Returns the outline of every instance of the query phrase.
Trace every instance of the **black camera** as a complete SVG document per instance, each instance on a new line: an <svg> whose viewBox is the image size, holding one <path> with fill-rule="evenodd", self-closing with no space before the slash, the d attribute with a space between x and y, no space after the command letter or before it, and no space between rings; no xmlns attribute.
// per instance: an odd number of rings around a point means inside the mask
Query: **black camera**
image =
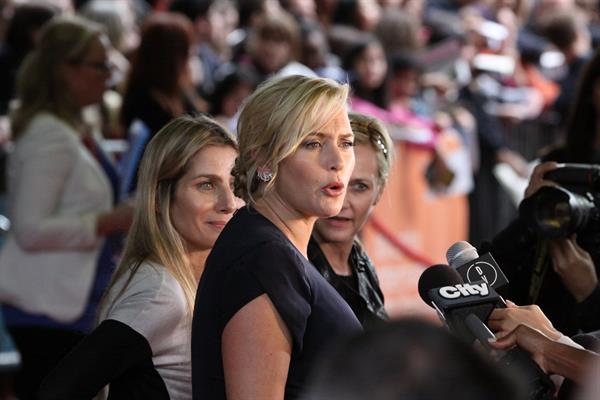
<svg viewBox="0 0 600 400"><path fill-rule="evenodd" d="M575 233L582 237L589 238L599 236L600 230L600 166L584 164L560 164L557 168L546 173L544 179L555 182L559 187L542 187L530 197L522 201L519 207L519 216L531 233L540 238L563 238Z"/></svg>

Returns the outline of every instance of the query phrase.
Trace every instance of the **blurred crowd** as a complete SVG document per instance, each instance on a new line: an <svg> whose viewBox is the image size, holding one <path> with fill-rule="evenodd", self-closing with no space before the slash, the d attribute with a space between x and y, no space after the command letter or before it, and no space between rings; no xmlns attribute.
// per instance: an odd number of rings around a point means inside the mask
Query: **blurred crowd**
<svg viewBox="0 0 600 400"><path fill-rule="evenodd" d="M529 175L528 163L538 157L547 147L563 140L581 73L600 37L597 2L592 0L251 0L86 0L43 1L5 0L2 6L2 46L0 52L0 106L2 143L9 143L11 130L6 117L17 106L16 85L19 68L32 47L45 22L57 15L75 13L101 25L110 40L107 63L91 66L108 73L108 87L100 104L84 110L85 124L106 149L119 157L125 148L143 148L146 141L172 118L183 114L208 113L235 132L238 107L260 82L269 77L296 74L327 77L352 84L352 109L375 116L385 122L396 140L431 149L434 161L425 174L431 189L438 194L466 195L469 199L469 237L475 244L494 235L513 218L522 193L512 184ZM464 150L458 160L451 160L440 147L449 136ZM121 199L135 188L136 158L128 159L130 180L121 185ZM135 122L142 123L147 134L141 139L132 128Z"/></svg>

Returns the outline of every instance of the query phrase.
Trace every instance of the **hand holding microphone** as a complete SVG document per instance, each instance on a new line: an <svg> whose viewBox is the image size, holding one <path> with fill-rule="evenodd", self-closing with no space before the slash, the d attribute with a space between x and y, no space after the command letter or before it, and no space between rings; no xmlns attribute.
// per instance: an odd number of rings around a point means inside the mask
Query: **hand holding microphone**
<svg viewBox="0 0 600 400"><path fill-rule="evenodd" d="M484 323L497 306L504 306L504 302L494 289L490 283L490 279L465 283L458 271L446 265L435 265L425 270L419 280L419 293L425 302L436 309L441 318L454 334L471 344L476 340L490 350L490 341L496 339ZM541 370L526 352L517 347L499 355L498 364L505 368L518 371L528 385L530 399L551 399L554 391L554 386L547 375ZM470 259L476 254L471 252ZM466 268L461 271L466 274ZM466 251L461 254L470 253Z"/></svg>
<svg viewBox="0 0 600 400"><path fill-rule="evenodd" d="M550 339L555 340L560 339L563 335L555 329L551 322L537 305L518 306L507 300L506 302L507 308L497 308L493 310L487 322L490 329L495 332L497 338L501 338L505 336L522 324L526 324L538 330Z"/></svg>
<svg viewBox="0 0 600 400"><path fill-rule="evenodd" d="M459 241L452 245L448 250L446 255L449 265L458 271L465 281L471 282L478 279L482 279L490 284L495 289L501 288L507 285L508 281L499 266L495 261L491 254L487 253L480 257L476 249L466 241ZM501 298L502 302L491 313L488 319L484 321L491 330L495 332L497 337L503 337L520 324L526 324L540 331L545 335L554 340L558 340L564 337L561 332L555 329L551 322L537 305L519 306L509 301L505 301Z"/></svg>

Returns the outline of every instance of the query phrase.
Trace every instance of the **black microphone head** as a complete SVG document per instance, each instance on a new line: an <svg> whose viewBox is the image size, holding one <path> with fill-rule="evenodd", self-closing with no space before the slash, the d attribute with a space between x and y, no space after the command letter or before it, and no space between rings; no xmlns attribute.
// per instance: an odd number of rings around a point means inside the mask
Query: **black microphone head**
<svg viewBox="0 0 600 400"><path fill-rule="evenodd" d="M432 306L429 292L432 289L464 283L464 282L460 274L454 269L444 264L437 264L425 269L421 275L418 282L418 289L420 296L424 302L431 306Z"/></svg>

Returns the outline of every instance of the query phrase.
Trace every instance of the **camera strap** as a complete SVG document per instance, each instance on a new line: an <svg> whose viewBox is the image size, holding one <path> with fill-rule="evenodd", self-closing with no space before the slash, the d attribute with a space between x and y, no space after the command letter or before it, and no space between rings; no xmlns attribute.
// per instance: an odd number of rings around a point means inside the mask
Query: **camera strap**
<svg viewBox="0 0 600 400"><path fill-rule="evenodd" d="M549 264L548 254L549 242L547 239L541 239L536 241L534 257L534 267L532 270L528 295L530 303L534 304L537 302L539 295Z"/></svg>

